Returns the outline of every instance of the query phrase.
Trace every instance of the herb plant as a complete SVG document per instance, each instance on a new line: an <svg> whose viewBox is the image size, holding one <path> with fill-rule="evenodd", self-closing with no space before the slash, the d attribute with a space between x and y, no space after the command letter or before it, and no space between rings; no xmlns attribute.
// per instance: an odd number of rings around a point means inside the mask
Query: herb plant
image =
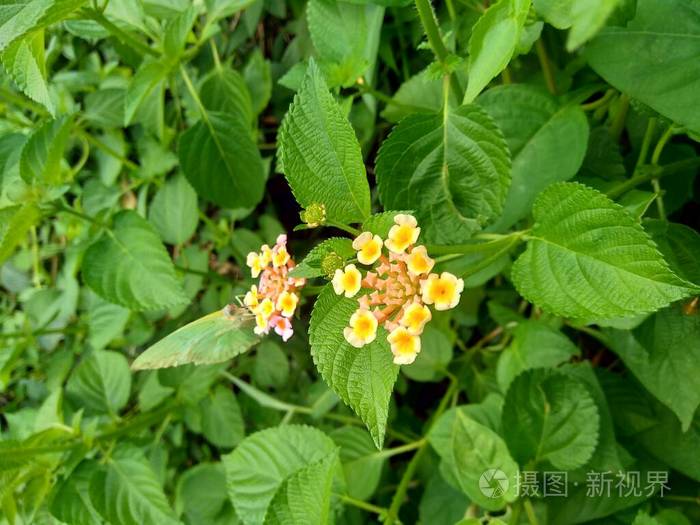
<svg viewBox="0 0 700 525"><path fill-rule="evenodd" d="M685 525L700 522L700 255L698 170L700 166L700 0L684 0L404 0L0 0L0 523L93 525L358 524L562 525L573 524Z"/></svg>

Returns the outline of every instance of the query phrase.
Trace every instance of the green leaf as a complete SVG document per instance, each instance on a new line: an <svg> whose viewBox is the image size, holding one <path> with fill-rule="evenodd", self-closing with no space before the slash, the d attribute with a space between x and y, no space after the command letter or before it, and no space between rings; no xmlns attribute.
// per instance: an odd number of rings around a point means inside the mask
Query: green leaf
<svg viewBox="0 0 700 525"><path fill-rule="evenodd" d="M510 252L521 243L522 238L518 233L492 240L448 247L442 249L448 250L452 249L457 254L462 253L463 255L439 265L440 270L448 271L460 277L464 278L465 288L470 288L480 286L502 271L510 261Z"/></svg>
<svg viewBox="0 0 700 525"><path fill-rule="evenodd" d="M501 214L510 182L510 158L505 140L493 121L485 112L475 105L467 105L452 111L447 109L447 115L411 115L400 122L381 146L377 160L376 171L380 199L386 209L414 209L425 239L431 242L448 244L463 241Z"/></svg>
<svg viewBox="0 0 700 525"><path fill-rule="evenodd" d="M61 117L57 119L48 121L31 135L23 148L20 160L20 175L29 184L35 183L53 185L60 184L63 180L61 169L61 164L71 128L71 119L67 117Z"/></svg>
<svg viewBox="0 0 700 525"><path fill-rule="evenodd" d="M326 525L334 522L331 505L333 481L338 471L339 463L337 451L333 451L320 460L303 467L287 477L277 491L269 507L264 520L264 525Z"/></svg>
<svg viewBox="0 0 700 525"><path fill-rule="evenodd" d="M319 64L326 74L330 86L352 86L374 59L372 51L376 57L376 47L372 50L371 42L380 29L384 10L371 4L364 5L340 0L310 0L307 9L307 17L310 36L319 56Z"/></svg>
<svg viewBox="0 0 700 525"><path fill-rule="evenodd" d="M167 180L154 197L149 210L148 219L155 227L163 241L172 244L180 244L185 242L195 233L199 218L197 203L197 195L184 176L179 174Z"/></svg>
<svg viewBox="0 0 700 525"><path fill-rule="evenodd" d="M201 415L202 432L209 442L221 448L233 448L245 435L245 428L242 414L236 398L231 390L220 385L199 403L199 411Z"/></svg>
<svg viewBox="0 0 700 525"><path fill-rule="evenodd" d="M591 394L584 382L549 369L534 369L523 372L511 383L506 396L502 418L503 429L507 429L505 438L511 452L521 465L531 462L535 464L551 464L555 469L570 470L583 466L591 457L598 443L599 425L599 413Z"/></svg>
<svg viewBox="0 0 700 525"><path fill-rule="evenodd" d="M370 215L370 192L359 144L351 125L343 115L336 101L329 92L318 66L311 60L301 87L283 122L278 139L285 176L299 204L306 209L313 204L325 204L327 219L345 223L361 222Z"/></svg>
<svg viewBox="0 0 700 525"><path fill-rule="evenodd" d="M532 0L500 0L488 9L480 18L474 26L469 41L469 80L463 103L471 103L487 84L506 67L515 52L519 42L521 33L525 24L530 6Z"/></svg>
<svg viewBox="0 0 700 525"><path fill-rule="evenodd" d="M113 218L113 229L105 231L101 239L92 244L85 253L82 265L82 275L85 282L93 291L108 301L128 307L135 310L144 310L164 308L187 301L180 283L176 278L174 266L153 227L134 211L121 211Z"/></svg>
<svg viewBox="0 0 700 525"><path fill-rule="evenodd" d="M431 381L437 381L443 377L448 365L452 358L452 353L453 342L444 331L428 324L421 336L421 344L422 350L418 355L414 363L401 367L401 372L414 381L424 382Z"/></svg>
<svg viewBox="0 0 700 525"><path fill-rule="evenodd" d="M700 106L695 103L700 85L700 63L695 59L700 53L700 23L699 8L696 3L688 0L669 0L662 2L654 0L638 0L635 18L625 27L607 27L591 42L587 45L585 54L592 68L613 86L646 104L663 115L695 132L700 134Z"/></svg>
<svg viewBox="0 0 700 525"><path fill-rule="evenodd" d="M442 477L439 472L434 472L427 482L419 504L419 515L422 523L456 523L465 515L470 504L469 499L461 491L457 490L447 483Z"/></svg>
<svg viewBox="0 0 700 525"><path fill-rule="evenodd" d="M389 403L399 367L393 363L393 357L383 328L379 329L375 341L359 349L352 346L344 339L343 330L348 325L350 317L358 307L357 300L337 295L329 283L317 298L311 317L309 332L309 341L314 362L326 383L337 393L340 398L356 412L368 428L377 448L381 448L384 440Z"/></svg>
<svg viewBox="0 0 700 525"><path fill-rule="evenodd" d="M447 411L438 419L428 435L428 440L440 457L442 461L455 477L461 489L476 504L488 510L498 510L517 499L519 470L517 464L510 455L503 439L492 430L471 418L460 406Z"/></svg>
<svg viewBox="0 0 700 525"><path fill-rule="evenodd" d="M90 479L98 469L98 463L88 460L80 463L67 478L57 485L50 506L50 512L54 517L63 522L75 525L100 525L104 523L90 500L89 491Z"/></svg>
<svg viewBox="0 0 700 525"><path fill-rule="evenodd" d="M93 295L87 315L88 327L88 339L92 347L97 350L103 349L114 339L121 336L128 321L130 314L129 310L118 305L105 301L97 296Z"/></svg>
<svg viewBox="0 0 700 525"><path fill-rule="evenodd" d="M131 369L138 370L169 367L192 363L196 365L220 363L226 361L250 349L260 338L253 333L253 323L246 311L231 305L219 311L214 312L185 325L153 345L137 357Z"/></svg>
<svg viewBox="0 0 700 525"><path fill-rule="evenodd" d="M476 100L491 116L506 138L512 157L512 182L503 209L503 213L492 228L498 230L505 230L529 214L533 202L538 194L553 182L569 180L577 173L585 157L589 130L586 116L578 105L561 106L556 99L541 89L527 85L505 85L488 90Z"/></svg>
<svg viewBox="0 0 700 525"><path fill-rule="evenodd" d="M41 215L39 210L36 204L30 202L22 205L12 206L0 209L0 265L13 254L16 247L24 241L29 230L39 222Z"/></svg>
<svg viewBox="0 0 700 525"><path fill-rule="evenodd" d="M42 105L54 116L55 109L50 97L47 84L44 51L44 34L42 30L29 37L17 40L8 46L0 55L0 60L8 74L23 93L30 98Z"/></svg>
<svg viewBox="0 0 700 525"><path fill-rule="evenodd" d="M130 450L123 452L119 450L108 460L103 470L99 471L92 477L89 490L92 503L106 521L114 525L174 525L179 523L164 494L160 483L146 459Z"/></svg>
<svg viewBox="0 0 700 525"><path fill-rule="evenodd" d="M265 185L265 174L260 154L252 138L248 121L243 121L240 116L234 116L228 113L209 111L201 120L180 136L178 149L181 166L188 180L202 198L226 208L251 208L258 204L262 197Z"/></svg>
<svg viewBox="0 0 700 525"><path fill-rule="evenodd" d="M700 285L700 234L695 230L685 225L653 219L644 220L643 226L651 236L671 268L678 276L697 285Z"/></svg>
<svg viewBox="0 0 700 525"><path fill-rule="evenodd" d="M624 362L645 388L666 405L679 417L684 432L688 430L700 402L700 316L696 314L685 315L681 305L673 305L654 314L632 331L611 330L607 332L611 348Z"/></svg>
<svg viewBox="0 0 700 525"><path fill-rule="evenodd" d="M82 116L88 121L104 128L121 128L124 120L124 104L126 92L125 88L106 88L88 94L85 98L85 108ZM113 162L117 159L110 158ZM100 140L105 141L101 137Z"/></svg>
<svg viewBox="0 0 700 525"><path fill-rule="evenodd" d="M693 292L692 287L673 274L649 237L634 218L604 195L595 190L576 183L557 183L548 187L535 202L532 212L536 221L529 238L526 250L512 266L512 278L518 290L527 300L556 315L589 319L627 317L656 310Z"/></svg>
<svg viewBox="0 0 700 525"><path fill-rule="evenodd" d="M244 79L251 97L253 111L254 115L259 115L265 108L269 102L272 94L272 76L270 62L264 58L263 54L259 48L255 48L250 55L248 62L243 71Z"/></svg>
<svg viewBox="0 0 700 525"><path fill-rule="evenodd" d="M315 246L307 255L290 273L293 277L302 278L311 278L321 276L325 274L322 265L325 258L331 254L335 254L345 261L355 257L356 253L352 246L352 240L345 238L335 237L326 240Z"/></svg>
<svg viewBox="0 0 700 525"><path fill-rule="evenodd" d="M169 20L164 31L163 44L163 48L165 56L177 59L182 55L188 38L198 14L193 5L187 5L185 9Z"/></svg>
<svg viewBox="0 0 700 525"><path fill-rule="evenodd" d="M223 113L250 126L253 121L253 113L251 97L243 77L239 72L231 69L214 68L207 76L201 86L200 95L202 102L207 110Z"/></svg>
<svg viewBox="0 0 700 525"><path fill-rule="evenodd" d="M580 350L565 335L542 322L534 320L527 320L516 327L513 333L513 340L500 356L497 365L497 380L502 391L506 392L513 379L525 370L542 367L555 367L575 356L580 355Z"/></svg>
<svg viewBox="0 0 700 525"><path fill-rule="evenodd" d="M154 93L157 97L159 92L163 93L165 80L170 70L169 65L162 61L152 61L141 65L129 84L125 95L124 108L124 127L128 126L133 122L139 111L150 99ZM159 95L161 99L163 95Z"/></svg>
<svg viewBox="0 0 700 525"><path fill-rule="evenodd" d="M230 525L238 523L226 490L226 482L225 471L221 463L203 463L190 468L179 477L176 492L176 507L182 510L186 519L186 523L201 525Z"/></svg>
<svg viewBox="0 0 700 525"><path fill-rule="evenodd" d="M584 2L573 0L533 0L533 5L537 13L547 22L559 29L570 29L566 46L569 51L574 50L594 36L604 25L607 19L617 6L621 0L591 0Z"/></svg>
<svg viewBox="0 0 700 525"><path fill-rule="evenodd" d="M413 214L413 211L401 210L399 211L387 211L374 214L365 220L362 225L362 231L368 231L385 239L387 237L390 230L395 224L395 216L398 214Z"/></svg>
<svg viewBox="0 0 700 525"><path fill-rule="evenodd" d="M336 429L329 435L340 448L340 455L346 482L348 495L356 499L367 500L373 495L378 486L382 469L385 459L381 452L377 451L372 438L366 430L356 427L347 426Z"/></svg>
<svg viewBox="0 0 700 525"><path fill-rule="evenodd" d="M256 383L262 386L277 388L284 386L287 381L289 373L289 362L287 356L278 343L266 338L257 348L253 373L253 377Z"/></svg>
<svg viewBox="0 0 700 525"><path fill-rule="evenodd" d="M83 4L87 0L20 0L4 3L0 12L0 52L4 51L8 46L18 39L34 31L39 30L64 19Z"/></svg>
<svg viewBox="0 0 700 525"><path fill-rule="evenodd" d="M70 398L88 411L93 413L116 415L128 402L131 386L131 375L126 358L118 352L106 351L95 351L81 361L71 375L66 387L66 392Z"/></svg>
<svg viewBox="0 0 700 525"><path fill-rule="evenodd" d="M279 427L263 430L249 436L239 444L233 452L223 458L226 471L228 492L240 519L247 525L263 523L271 504L280 505L285 492L304 489L298 485L306 478L317 483L319 471L304 472L305 468L327 459L336 453L336 447L332 440L321 431L311 427L299 425L284 425ZM318 511L318 508L307 508L307 513ZM278 500L273 501L280 490ZM300 476L294 476L301 471ZM289 486L286 480L291 480Z"/></svg>
<svg viewBox="0 0 700 525"><path fill-rule="evenodd" d="M394 104L387 104L381 115L390 122L397 123L412 113L439 113L443 106L443 79L433 77L428 70L424 70L402 83L392 98ZM454 103L453 97L449 102Z"/></svg>

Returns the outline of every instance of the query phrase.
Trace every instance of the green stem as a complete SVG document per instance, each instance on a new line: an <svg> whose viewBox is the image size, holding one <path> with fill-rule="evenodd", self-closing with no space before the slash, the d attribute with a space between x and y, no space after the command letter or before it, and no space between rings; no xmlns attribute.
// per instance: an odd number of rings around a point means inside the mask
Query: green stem
<svg viewBox="0 0 700 525"><path fill-rule="evenodd" d="M183 79L185 83L187 89L189 93L193 99L199 110L202 118L210 128L207 112L188 74L184 65L180 65L180 71Z"/></svg>
<svg viewBox="0 0 700 525"><path fill-rule="evenodd" d="M557 89L552 67L542 37L536 41L536 52L540 63L547 88L551 94L556 95L557 93Z"/></svg>
<svg viewBox="0 0 700 525"><path fill-rule="evenodd" d="M338 495L339 499L344 503L356 507L360 509L380 515L387 514L387 508L377 506L367 502L353 498L347 495Z"/></svg>
<svg viewBox="0 0 700 525"><path fill-rule="evenodd" d="M656 124L656 118L652 117L648 121L647 127L643 139L639 155L636 162L633 174L633 178L638 173L645 163L653 136Z"/></svg>
<svg viewBox="0 0 700 525"><path fill-rule="evenodd" d="M615 90L611 89L608 89L603 96L598 99L580 106L583 111L593 111L607 104L611 101L615 94Z"/></svg>
<svg viewBox="0 0 700 525"><path fill-rule="evenodd" d="M511 515L509 521L510 525L518 525L523 506L523 500L518 500L513 506Z"/></svg>
<svg viewBox="0 0 700 525"><path fill-rule="evenodd" d="M327 220L324 223L325 226L329 226L337 228L346 232L354 236L359 236L361 232L357 229L351 226L341 223L333 221Z"/></svg>
<svg viewBox="0 0 700 525"><path fill-rule="evenodd" d="M426 438L423 438L416 441L408 443L404 445L396 447L383 450L377 453L375 457L384 459L420 448L425 445Z"/></svg>
<svg viewBox="0 0 700 525"><path fill-rule="evenodd" d="M0 339L7 339L29 337L33 337L45 335L62 334L73 334L82 332L79 330L72 329L68 328L52 329L42 329L34 331L24 332L20 332L4 333L0 334Z"/></svg>
<svg viewBox="0 0 700 525"><path fill-rule="evenodd" d="M665 146L673 135L675 125L671 124L662 135L656 145L652 154L650 162L652 166L658 166L659 160ZM666 215L662 192L658 178L653 178L651 181L652 186L656 194L656 200L659 216L662 220L666 220Z"/></svg>
<svg viewBox="0 0 700 525"><path fill-rule="evenodd" d="M624 128L625 123L629 107L630 99L626 94L622 93L619 99L619 103L618 108L610 127L610 134L614 141L618 142Z"/></svg>
<svg viewBox="0 0 700 525"><path fill-rule="evenodd" d="M33 101L11 91L3 87L0 87L0 99L5 100L17 106L43 116L48 116L48 111L41 105Z"/></svg>
<svg viewBox="0 0 700 525"><path fill-rule="evenodd" d="M535 512L530 499L524 499L524 506L530 525L539 525Z"/></svg>
<svg viewBox="0 0 700 525"><path fill-rule="evenodd" d="M125 44L131 47L142 54L148 54L152 56L160 56L157 51L120 28L107 19L102 12L95 10L86 10L85 13L87 18L94 20L96 22Z"/></svg>
<svg viewBox="0 0 700 525"><path fill-rule="evenodd" d="M637 186L643 183L648 182L655 178L660 178L700 166L700 157L695 157L663 166L653 167L615 186L606 192L610 198L616 198Z"/></svg>
<svg viewBox="0 0 700 525"><path fill-rule="evenodd" d="M109 229L108 225L90 216L80 212L62 204L58 203L59 204L54 204L54 210L56 213L61 212L67 213L105 229Z"/></svg>
<svg viewBox="0 0 700 525"><path fill-rule="evenodd" d="M32 226L30 230L31 234L32 248L33 270L32 274L33 285L36 289L41 288L41 280L40 269L41 267L40 263L39 246L37 235L36 226Z"/></svg>
<svg viewBox="0 0 700 525"><path fill-rule="evenodd" d="M422 25L430 46L437 59L443 66L447 65L447 60L449 56L449 51L445 45L440 33L436 17L430 0L414 0L419 16ZM459 102L462 97L461 89L455 75L450 75L450 84L454 94Z"/></svg>
<svg viewBox="0 0 700 525"><path fill-rule="evenodd" d="M83 137L90 143L122 163L129 169L133 171L139 170L141 166L126 158L108 145L86 132L81 130L79 133Z"/></svg>
<svg viewBox="0 0 700 525"><path fill-rule="evenodd" d="M399 510L403 502L410 483L420 462L427 451L427 439L421 439L414 455L406 468L392 499L384 525L392 525L398 521ZM426 434L446 409L450 402L454 391L457 389L458 383L451 379L450 385L441 400L428 425L428 429Z"/></svg>

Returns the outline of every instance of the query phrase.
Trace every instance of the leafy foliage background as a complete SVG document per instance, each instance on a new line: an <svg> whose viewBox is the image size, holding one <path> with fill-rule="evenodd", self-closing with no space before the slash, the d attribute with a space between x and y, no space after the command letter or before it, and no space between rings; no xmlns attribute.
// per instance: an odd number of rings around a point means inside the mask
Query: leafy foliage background
<svg viewBox="0 0 700 525"><path fill-rule="evenodd" d="M700 2L696 0L445 0L255 0L20 0L0 3L0 523L86 525L340 523L681 525L700 522L700 313L700 199L698 189L700 122ZM422 336L423 350L411 366L395 366L384 335L358 350L341 335L357 302L336 295L328 283L327 258L354 259L351 238L363 230L386 237L396 212L415 214L437 267L465 279L460 307L437 314ZM309 278L290 342L258 337L234 305L252 283L245 256L287 231L298 277ZM520 475L564 471L569 480L567 498L518 491ZM668 472L667 491L635 489L629 473ZM609 473L616 481L608 497L586 494L590 473ZM479 483L488 469L501 470L509 485L490 497ZM324 207L320 226L308 219Z"/></svg>

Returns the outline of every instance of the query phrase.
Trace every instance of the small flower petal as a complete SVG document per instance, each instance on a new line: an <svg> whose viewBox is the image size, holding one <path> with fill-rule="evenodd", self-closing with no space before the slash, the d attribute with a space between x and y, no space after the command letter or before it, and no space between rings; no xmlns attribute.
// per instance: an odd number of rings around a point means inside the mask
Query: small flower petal
<svg viewBox="0 0 700 525"><path fill-rule="evenodd" d="M421 285L422 299L425 304L433 304L436 310L445 310L453 308L459 303L460 295L464 288L464 283L463 279L459 279L454 275L448 272L444 272L440 275L434 274L430 274L427 279L421 280Z"/></svg>
<svg viewBox="0 0 700 525"><path fill-rule="evenodd" d="M416 246L411 250L406 259L407 268L411 274L416 275L428 274L432 269L435 263L433 259L428 256L425 246Z"/></svg>
<svg viewBox="0 0 700 525"><path fill-rule="evenodd" d="M337 269L332 280L332 284L335 292L339 295L345 294L344 295L349 298L357 294L361 287L362 277L359 271L354 264L348 264L344 270Z"/></svg>
<svg viewBox="0 0 700 525"><path fill-rule="evenodd" d="M389 231L388 238L385 242L386 247L393 253L403 253L408 247L416 242L420 233L420 229L417 225L417 221L412 215L402 214L397 214L394 219L395 223Z"/></svg>
<svg viewBox="0 0 700 525"><path fill-rule="evenodd" d="M287 291L283 291L278 297L276 304L276 309L285 317L289 317L293 316L293 315L298 303L298 296L295 294Z"/></svg>
<svg viewBox="0 0 700 525"><path fill-rule="evenodd" d="M413 335L404 326L399 326L392 331L387 338L391 346L391 350L394 356L393 363L403 365L413 363L421 349L421 341L419 336Z"/></svg>
<svg viewBox="0 0 700 525"><path fill-rule="evenodd" d="M346 340L354 347L359 348L374 341L376 337L378 323L376 318L370 311L363 309L359 309L350 317L349 326L344 329L344 335Z"/></svg>
<svg viewBox="0 0 700 525"><path fill-rule="evenodd" d="M352 245L354 249L358 251L357 256L358 260L361 264L370 265L377 261L381 255L381 253L383 242L379 235L374 235L370 232L364 232L354 240Z"/></svg>
<svg viewBox="0 0 700 525"><path fill-rule="evenodd" d="M415 302L405 308L400 320L400 324L406 327L409 333L413 335L421 335L426 324L432 319L432 315L428 307L419 303Z"/></svg>

